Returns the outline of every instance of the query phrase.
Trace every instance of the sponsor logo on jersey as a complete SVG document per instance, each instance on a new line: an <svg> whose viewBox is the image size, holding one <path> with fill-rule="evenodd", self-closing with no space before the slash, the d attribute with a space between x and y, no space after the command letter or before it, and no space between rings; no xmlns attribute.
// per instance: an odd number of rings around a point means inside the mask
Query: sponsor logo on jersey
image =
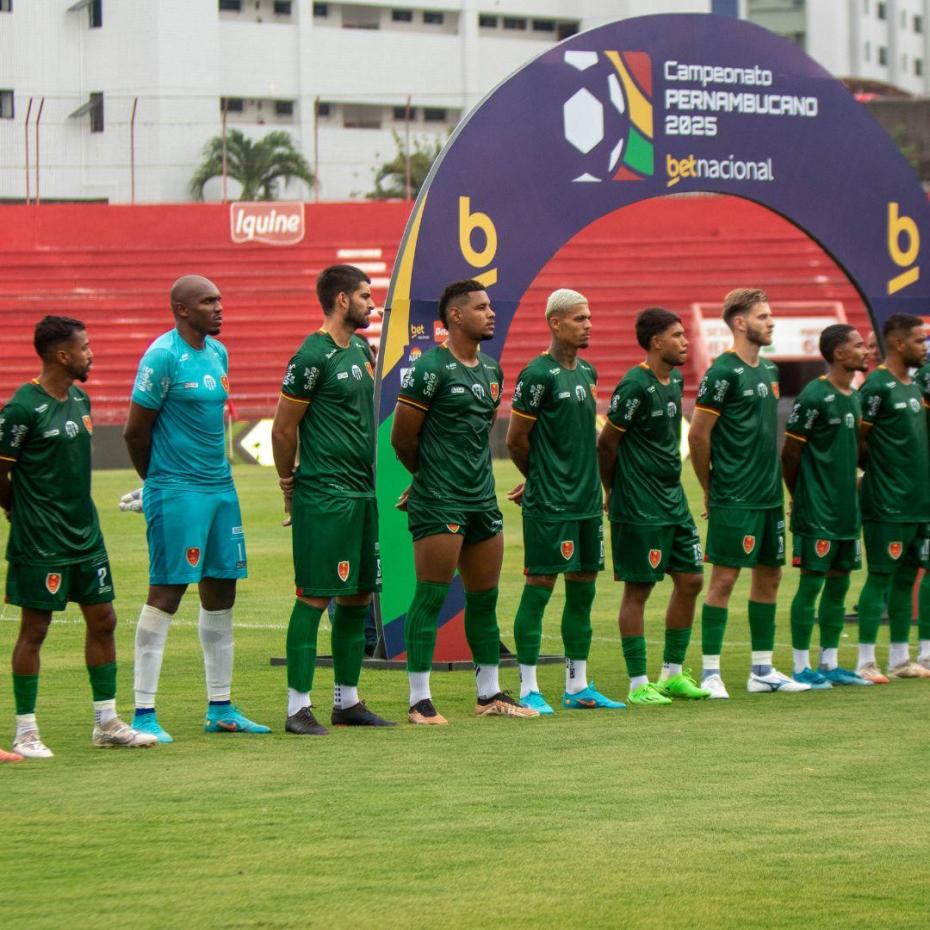
<svg viewBox="0 0 930 930"><path fill-rule="evenodd" d="M183 388L189 390L198 388L199 386L198 382L194 381L186 382L183 384Z"/></svg>
<svg viewBox="0 0 930 930"><path fill-rule="evenodd" d="M82 421L88 433L92 435L93 433L93 423L91 417L88 415L82 415Z"/></svg>
<svg viewBox="0 0 930 930"><path fill-rule="evenodd" d="M571 397L571 393L568 391L563 391L558 394L558 399L567 399Z"/></svg>
<svg viewBox="0 0 930 930"><path fill-rule="evenodd" d="M899 559L903 550L903 545L901 541L893 541L888 544L887 550L890 557L895 560Z"/></svg>
<svg viewBox="0 0 930 930"><path fill-rule="evenodd" d="M815 550L819 558L823 558L827 556L831 549L831 541L824 539L817 539L815 545Z"/></svg>
<svg viewBox="0 0 930 930"><path fill-rule="evenodd" d="M47 573L45 581L45 585L48 591L53 595L57 593L60 587L62 578L61 574L56 572L57 573Z"/></svg>
<svg viewBox="0 0 930 930"><path fill-rule="evenodd" d="M337 380L341 380L348 379L350 373L343 371L337 372Z"/></svg>
<svg viewBox="0 0 930 930"><path fill-rule="evenodd" d="M216 381L214 377L206 373L203 378L203 383L206 388L211 391L216 388Z"/></svg>
<svg viewBox="0 0 930 930"><path fill-rule="evenodd" d="M44 431L42 435L43 438L51 438L59 435L61 430L54 428Z"/></svg>
<svg viewBox="0 0 930 930"><path fill-rule="evenodd" d="M234 526L231 531L233 535L243 535L243 528L240 524L239 526Z"/></svg>
<svg viewBox="0 0 930 930"><path fill-rule="evenodd" d="M199 564L201 556L201 551L199 547L190 547L186 549L186 558L189 564L193 567L195 567Z"/></svg>
<svg viewBox="0 0 930 930"><path fill-rule="evenodd" d="M574 553L574 542L571 540L565 540L561 542L561 554L566 561L571 559Z"/></svg>
<svg viewBox="0 0 930 930"><path fill-rule="evenodd" d="M79 429L78 424L71 420L67 420L65 424L65 431L68 437L73 439L78 435Z"/></svg>
<svg viewBox="0 0 930 930"><path fill-rule="evenodd" d="M662 557L662 553L660 549L650 549L648 556L649 564L654 569L658 568Z"/></svg>
<svg viewBox="0 0 930 930"><path fill-rule="evenodd" d="M446 526L450 533L457 534L461 527L460 524L451 523L447 523Z"/></svg>
<svg viewBox="0 0 930 930"><path fill-rule="evenodd" d="M756 537L753 535L745 535L742 540L742 544L744 551L748 556L753 550L756 543Z"/></svg>
<svg viewBox="0 0 930 930"><path fill-rule="evenodd" d="M780 389L779 382L771 382L771 389L774 396L777 400L780 396Z"/></svg>
<svg viewBox="0 0 930 930"><path fill-rule="evenodd" d="M450 390L450 394L465 394L465 388L460 385L453 385Z"/></svg>
<svg viewBox="0 0 930 930"><path fill-rule="evenodd" d="M493 380L490 384L490 392L492 400L497 401L500 391L499 383Z"/></svg>
<svg viewBox="0 0 930 930"><path fill-rule="evenodd" d="M227 375L222 375L220 379L221 384L226 393L228 394L230 389L229 384L229 380Z"/></svg>
<svg viewBox="0 0 930 930"><path fill-rule="evenodd" d="M339 578L342 582L346 582L350 573L350 561L340 561L337 566L337 573Z"/></svg>

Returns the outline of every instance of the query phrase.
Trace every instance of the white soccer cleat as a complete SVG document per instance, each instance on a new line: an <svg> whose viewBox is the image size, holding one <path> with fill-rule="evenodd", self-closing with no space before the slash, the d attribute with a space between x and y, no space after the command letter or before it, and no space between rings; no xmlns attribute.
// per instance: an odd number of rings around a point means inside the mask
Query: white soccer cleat
<svg viewBox="0 0 930 930"><path fill-rule="evenodd" d="M114 717L105 724L99 725L94 727L92 738L93 745L100 748L145 748L155 745L158 741L156 735L135 730L118 717Z"/></svg>
<svg viewBox="0 0 930 930"><path fill-rule="evenodd" d="M765 675L759 675L751 672L747 682L747 691L751 693L764 693L781 692L790 693L807 691L811 690L811 685L799 682L787 676L773 668L771 672Z"/></svg>
<svg viewBox="0 0 930 930"><path fill-rule="evenodd" d="M15 739L12 748L13 752L18 754L27 759L46 759L55 757L53 753L42 741L37 730L33 729L25 732L20 736Z"/></svg>
<svg viewBox="0 0 930 930"><path fill-rule="evenodd" d="M143 488L139 488L120 497L119 510L126 512L143 512Z"/></svg>
<svg viewBox="0 0 930 930"><path fill-rule="evenodd" d="M700 687L710 692L709 699L729 699L729 694L720 675L717 673L701 679Z"/></svg>

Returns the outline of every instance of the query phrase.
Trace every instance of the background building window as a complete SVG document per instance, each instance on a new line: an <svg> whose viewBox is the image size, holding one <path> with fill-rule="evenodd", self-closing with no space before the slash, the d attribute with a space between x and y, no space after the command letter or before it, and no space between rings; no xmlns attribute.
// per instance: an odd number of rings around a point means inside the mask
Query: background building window
<svg viewBox="0 0 930 930"><path fill-rule="evenodd" d="M0 90L0 119L14 119L14 90Z"/></svg>
<svg viewBox="0 0 930 930"><path fill-rule="evenodd" d="M527 26L527 21L525 18L515 17L503 17L503 28L506 30L526 30Z"/></svg>
<svg viewBox="0 0 930 930"><path fill-rule="evenodd" d="M221 98L220 104L221 114L224 110L228 113L241 113L244 109L244 98Z"/></svg>
<svg viewBox="0 0 930 930"><path fill-rule="evenodd" d="M89 23L89 28L102 28L103 24L103 19L102 0L92 0L88 7Z"/></svg>
<svg viewBox="0 0 930 930"><path fill-rule="evenodd" d="M402 122L407 120L407 108L404 106L398 106L393 108L393 120ZM417 115L417 110L415 107L411 107L409 111L409 117L411 121L415 120Z"/></svg>
<svg viewBox="0 0 930 930"><path fill-rule="evenodd" d="M923 17L920 15L915 15L913 19L913 31L917 34L923 34Z"/></svg>
<svg viewBox="0 0 930 930"><path fill-rule="evenodd" d="M220 11L227 12L241 12L242 6L242 0L219 0L218 7Z"/></svg>
<svg viewBox="0 0 930 930"><path fill-rule="evenodd" d="M294 112L294 101L290 100L275 100L275 112L277 116L293 116Z"/></svg>
<svg viewBox="0 0 930 930"><path fill-rule="evenodd" d="M532 28L534 32L555 32L556 24L554 20L540 19L534 19L532 22Z"/></svg>
<svg viewBox="0 0 930 930"><path fill-rule="evenodd" d="M332 115L332 104L328 102L322 102L322 101L316 104L316 113L319 118L326 118Z"/></svg>
<svg viewBox="0 0 930 930"><path fill-rule="evenodd" d="M410 9L392 9L392 22L413 22L413 11Z"/></svg>
<svg viewBox="0 0 930 930"><path fill-rule="evenodd" d="M887 17L887 8L885 2L878 2L876 7L877 11L877 18L880 20L885 20Z"/></svg>
<svg viewBox="0 0 930 930"><path fill-rule="evenodd" d="M923 75L923 63L921 58L914 58L914 74L919 77Z"/></svg>
<svg viewBox="0 0 930 930"><path fill-rule="evenodd" d="M435 25L440 25L444 23L444 13L433 11L423 11L423 20L424 24Z"/></svg>
<svg viewBox="0 0 930 930"><path fill-rule="evenodd" d="M382 124L382 110L380 106L356 104L346 104L342 106L344 128L367 129L380 129Z"/></svg>
<svg viewBox="0 0 930 930"><path fill-rule="evenodd" d="M292 12L292 4L291 0L274 0L273 9L274 14L278 16L290 16Z"/></svg>
<svg viewBox="0 0 930 930"><path fill-rule="evenodd" d="M92 92L90 95L90 102L92 106L89 112L90 120L90 129L91 133L102 133L104 130L104 96L102 92Z"/></svg>
<svg viewBox="0 0 930 930"><path fill-rule="evenodd" d="M326 18L329 14L329 7L328 3L322 2L314 2L313 7L313 16L319 18Z"/></svg>
<svg viewBox="0 0 930 930"><path fill-rule="evenodd" d="M887 66L888 60L887 48L883 46L879 46L878 51L878 61L879 65Z"/></svg>
<svg viewBox="0 0 930 930"><path fill-rule="evenodd" d="M12 0L0 0L0 12L12 12Z"/></svg>
<svg viewBox="0 0 930 930"><path fill-rule="evenodd" d="M424 108L423 113L423 118L425 122L446 122L447 118L447 110L444 108Z"/></svg>
<svg viewBox="0 0 930 930"><path fill-rule="evenodd" d="M485 14L479 14L479 21L478 23L480 28L489 28L496 29L498 25L498 17L493 15Z"/></svg>

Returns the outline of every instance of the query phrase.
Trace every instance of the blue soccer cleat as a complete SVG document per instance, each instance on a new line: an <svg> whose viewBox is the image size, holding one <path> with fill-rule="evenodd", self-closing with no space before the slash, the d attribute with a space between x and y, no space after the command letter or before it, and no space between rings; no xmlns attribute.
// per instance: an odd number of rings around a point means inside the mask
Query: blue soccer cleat
<svg viewBox="0 0 930 930"><path fill-rule="evenodd" d="M862 677L849 669L838 667L831 669L826 669L822 665L818 672L829 682L834 685L843 686L870 686L875 683Z"/></svg>
<svg viewBox="0 0 930 930"><path fill-rule="evenodd" d="M174 742L173 738L159 723L154 711L143 713L136 711L132 723L132 728L138 732L155 736L158 743L170 743Z"/></svg>
<svg viewBox="0 0 930 930"><path fill-rule="evenodd" d="M269 727L253 722L243 715L236 706L230 703L221 705L209 705L207 710L204 727L205 732L236 732L243 733L264 734L272 732Z"/></svg>
<svg viewBox="0 0 930 930"><path fill-rule="evenodd" d="M539 691L531 691L525 696L520 698L519 703L521 706L535 710L541 715L550 715L554 714L554 710L546 701Z"/></svg>
<svg viewBox="0 0 930 930"><path fill-rule="evenodd" d="M792 674L793 679L797 682L809 685L812 690L827 690L832 688L832 684L820 673L809 668L806 668L800 672Z"/></svg>
<svg viewBox="0 0 930 930"><path fill-rule="evenodd" d="M627 707L624 703L612 700L597 691L592 680L587 687L581 691L573 694L564 693L562 703L564 707L571 709L621 709Z"/></svg>

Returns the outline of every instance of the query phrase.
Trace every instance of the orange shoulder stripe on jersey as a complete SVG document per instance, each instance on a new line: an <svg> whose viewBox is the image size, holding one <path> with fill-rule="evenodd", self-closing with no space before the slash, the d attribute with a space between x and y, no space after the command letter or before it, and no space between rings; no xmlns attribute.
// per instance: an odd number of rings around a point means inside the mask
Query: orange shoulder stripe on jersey
<svg viewBox="0 0 930 930"><path fill-rule="evenodd" d="M786 431L785 434L786 437L790 437L800 442L806 443L808 441L807 438L801 436L788 431Z"/></svg>
<svg viewBox="0 0 930 930"><path fill-rule="evenodd" d="M7 461L15 463L18 460L16 459L8 456L0 455L0 460Z"/></svg>
<svg viewBox="0 0 930 930"><path fill-rule="evenodd" d="M513 408L512 408L511 412L516 415L525 419L533 421L537 421L538 417L527 414Z"/></svg>
<svg viewBox="0 0 930 930"><path fill-rule="evenodd" d="M625 432L627 431L626 427L622 427L615 424L608 418L607 418L606 422L612 427L616 430L620 432Z"/></svg>
<svg viewBox="0 0 930 930"><path fill-rule="evenodd" d="M404 403L426 412L429 412L429 407L402 395L398 395L398 402Z"/></svg>
<svg viewBox="0 0 930 930"><path fill-rule="evenodd" d="M284 392L280 392L280 396L290 401L300 403L305 405L309 405L311 403L309 399L304 399L289 395L285 394Z"/></svg>
<svg viewBox="0 0 930 930"><path fill-rule="evenodd" d="M696 405L695 408L712 414L716 416L720 416L720 411L714 409L703 405Z"/></svg>

